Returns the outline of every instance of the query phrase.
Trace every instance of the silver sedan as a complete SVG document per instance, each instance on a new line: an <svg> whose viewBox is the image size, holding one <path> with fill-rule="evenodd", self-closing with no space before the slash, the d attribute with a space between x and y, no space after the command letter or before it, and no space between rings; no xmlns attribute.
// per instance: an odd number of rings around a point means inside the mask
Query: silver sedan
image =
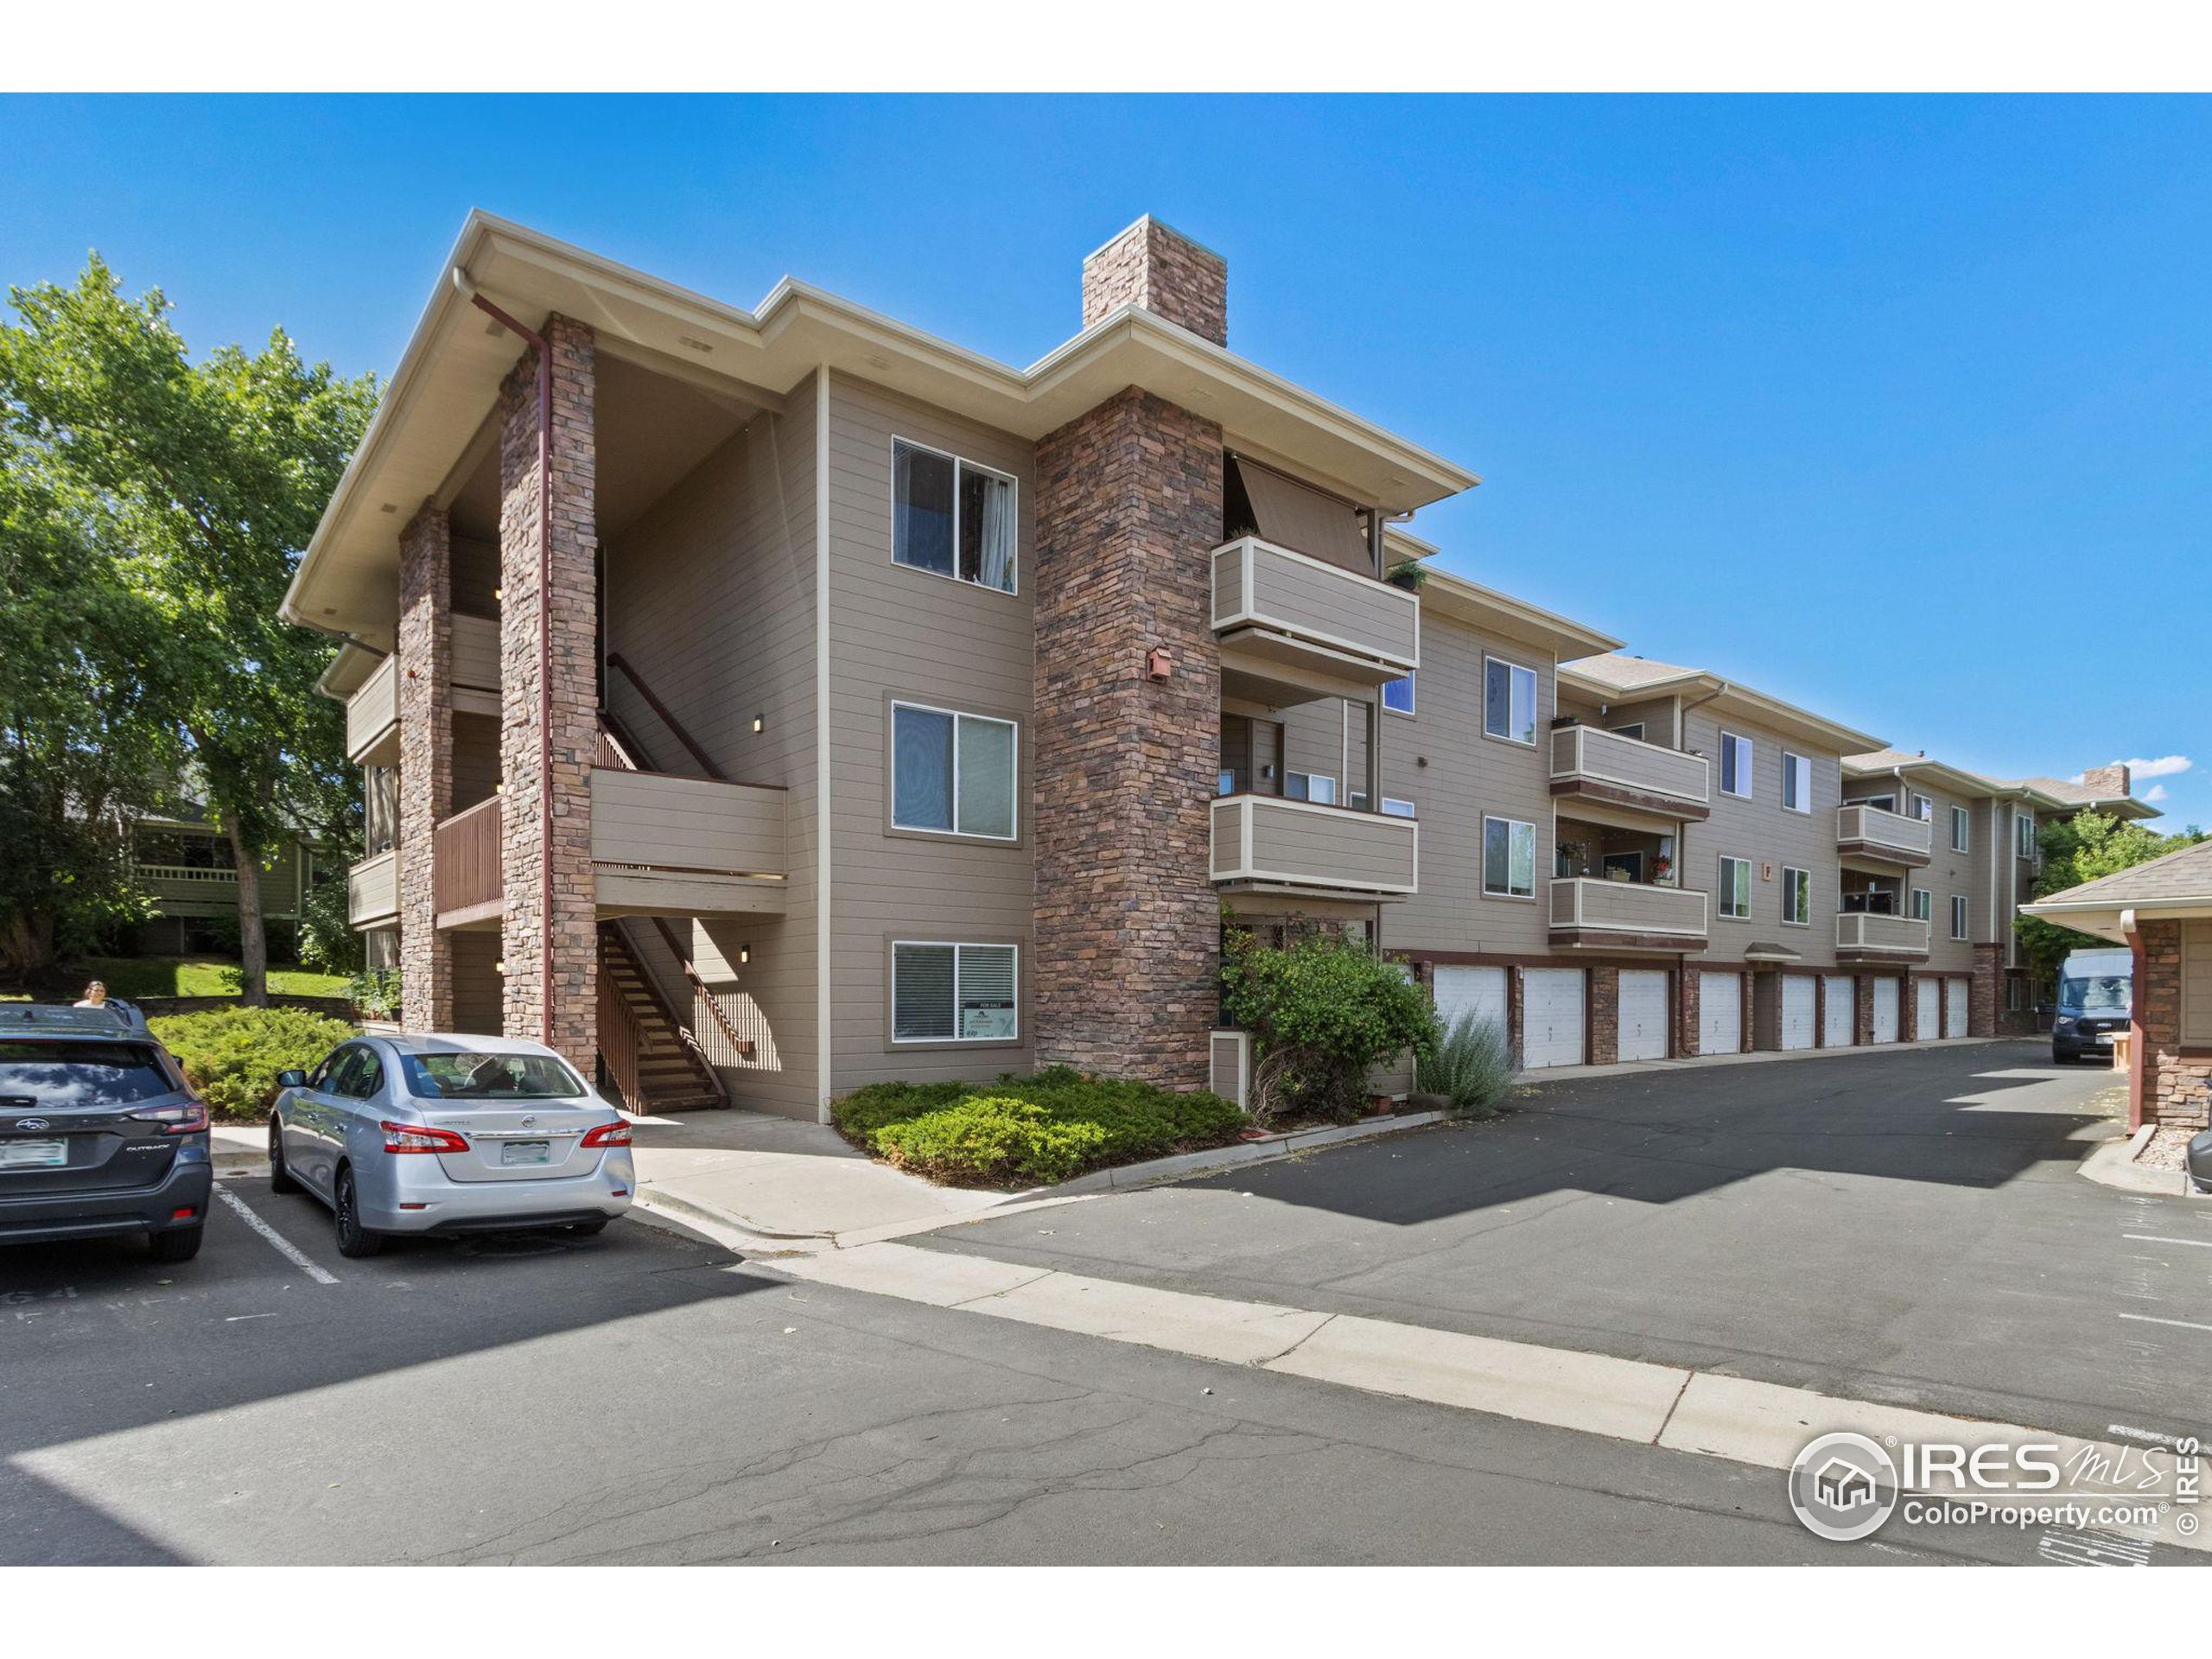
<svg viewBox="0 0 2212 1659"><path fill-rule="evenodd" d="M629 1207L635 1185L629 1123L551 1050L529 1040L464 1035L410 1035L359 1037L337 1047L310 1072L285 1071L268 1129L272 1189L279 1193L307 1190L332 1210L340 1253L350 1257L373 1255L389 1234L451 1234L556 1226L594 1235Z"/></svg>

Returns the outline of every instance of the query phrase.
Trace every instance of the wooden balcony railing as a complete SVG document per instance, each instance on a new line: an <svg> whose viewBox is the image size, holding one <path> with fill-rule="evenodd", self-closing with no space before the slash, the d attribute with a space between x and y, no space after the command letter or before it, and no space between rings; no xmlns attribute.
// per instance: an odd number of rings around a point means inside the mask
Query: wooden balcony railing
<svg viewBox="0 0 2212 1659"><path fill-rule="evenodd" d="M495 795L437 824L434 833L434 904L441 925L452 926L498 916L504 904L501 798Z"/></svg>

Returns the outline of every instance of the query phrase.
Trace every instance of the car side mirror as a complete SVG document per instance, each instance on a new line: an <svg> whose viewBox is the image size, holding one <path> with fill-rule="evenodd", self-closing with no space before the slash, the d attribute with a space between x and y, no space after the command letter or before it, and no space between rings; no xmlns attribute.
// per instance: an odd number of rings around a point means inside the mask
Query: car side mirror
<svg viewBox="0 0 2212 1659"><path fill-rule="evenodd" d="M276 1080L280 1088L298 1088L306 1086L308 1078L305 1071L295 1069L280 1071Z"/></svg>

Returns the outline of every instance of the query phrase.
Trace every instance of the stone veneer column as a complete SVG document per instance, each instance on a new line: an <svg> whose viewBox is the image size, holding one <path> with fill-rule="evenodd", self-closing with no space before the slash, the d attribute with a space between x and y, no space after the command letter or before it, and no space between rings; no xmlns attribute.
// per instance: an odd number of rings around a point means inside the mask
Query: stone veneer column
<svg viewBox="0 0 2212 1659"><path fill-rule="evenodd" d="M413 1031L449 1031L454 1022L452 943L435 926L434 830L453 810L453 751L450 537L447 513L426 501L400 535L397 702L399 747L397 865L403 1023Z"/></svg>
<svg viewBox="0 0 2212 1659"><path fill-rule="evenodd" d="M1219 426L1132 386L1045 439L1039 446L1036 601L1035 957L1033 991L1039 1061L1187 1088L1202 1086L1218 1005L1219 912L1209 872L1209 821L1219 766L1219 660L1211 622L1211 552L1221 536L1224 461ZM1155 647L1168 652L1173 666L1164 681L1148 677L1147 654Z"/></svg>
<svg viewBox="0 0 2212 1659"><path fill-rule="evenodd" d="M1677 969L1675 1058L1694 1058L1700 1053L1701 1022L1701 969L1684 965Z"/></svg>
<svg viewBox="0 0 2212 1659"><path fill-rule="evenodd" d="M1086 328L1124 306L1135 305L1217 345L1226 346L1227 267L1221 256L1147 215L1124 230L1084 260L1082 323Z"/></svg>
<svg viewBox="0 0 2212 1659"><path fill-rule="evenodd" d="M1618 1026L1618 968L1606 965L1592 965L1588 970L1589 1026L1589 1064L1606 1066L1617 1063Z"/></svg>
<svg viewBox="0 0 2212 1659"><path fill-rule="evenodd" d="M1853 975L1853 1041L1855 1046L1867 1046L1872 1044L1873 1020L1872 992L1874 976L1861 973Z"/></svg>
<svg viewBox="0 0 2212 1659"><path fill-rule="evenodd" d="M2177 920L2141 922L2135 950L2134 1026L2140 1034L2136 1065L2140 1074L2140 1120L2198 1131L2212 1127L2208 1118L2208 1085L2212 1085L2212 1056L2202 1049L2184 1050L2181 1037L2182 924Z"/></svg>
<svg viewBox="0 0 2212 1659"><path fill-rule="evenodd" d="M543 325L551 355L552 431L550 535L550 649L542 658L539 647L538 416L535 355L526 351L500 391L501 624L505 1033L545 1041L589 1077L596 1055L596 905L591 853L590 773L597 736L594 340L589 327L556 315ZM550 688L551 746L550 834L541 798L541 675ZM544 915L543 872L549 850L553 870L550 916ZM547 952L551 957L551 1007L548 1009L541 973Z"/></svg>
<svg viewBox="0 0 2212 1659"><path fill-rule="evenodd" d="M2002 991L2003 946L1997 944L1980 944L1973 946L1973 965L1970 982L1968 1035L1985 1038L1995 1037Z"/></svg>

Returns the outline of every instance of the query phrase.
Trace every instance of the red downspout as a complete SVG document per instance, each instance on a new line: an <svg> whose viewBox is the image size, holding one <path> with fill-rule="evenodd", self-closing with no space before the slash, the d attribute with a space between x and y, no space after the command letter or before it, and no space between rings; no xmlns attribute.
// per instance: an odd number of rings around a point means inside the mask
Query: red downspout
<svg viewBox="0 0 2212 1659"><path fill-rule="evenodd" d="M537 368L538 458L537 540L537 645L539 657L540 812L542 827L540 980L542 1039L550 1044L554 1032L553 931L552 920L554 830L550 642L551 408L550 347L544 337L528 328L474 289L458 267L454 274L473 304L511 332L524 339L535 352Z"/></svg>
<svg viewBox="0 0 2212 1659"><path fill-rule="evenodd" d="M2145 1005L2147 957L2146 944L2133 912L2123 912L2123 926L2132 958L2130 1040L2130 1073L2128 1080L2128 1128L2133 1133L2145 1122L2146 1104L2147 1037L2143 1012Z"/></svg>

